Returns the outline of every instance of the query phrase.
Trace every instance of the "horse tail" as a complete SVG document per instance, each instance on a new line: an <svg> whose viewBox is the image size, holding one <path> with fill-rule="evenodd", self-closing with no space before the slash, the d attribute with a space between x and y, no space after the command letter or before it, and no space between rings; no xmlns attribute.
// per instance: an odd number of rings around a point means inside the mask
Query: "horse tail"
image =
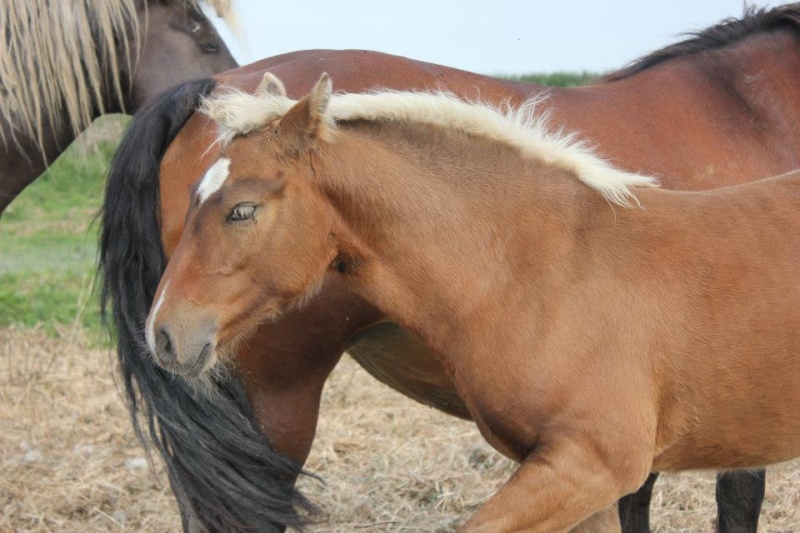
<svg viewBox="0 0 800 533"><path fill-rule="evenodd" d="M212 79L187 82L170 90L140 110L133 119L112 161L101 216L99 271L102 281L101 306L104 319L116 335L119 364L135 432L149 454L154 447L167 465L170 484L179 502L185 531L190 528L217 532L240 531L283 531L286 526L301 527L306 521L299 511L314 512L315 508L294 486L295 479L303 472L297 463L273 450L251 423L251 412L241 385L231 379L219 381L217 394L198 395L187 382L156 365L145 347L144 326L154 294L166 264L161 242L159 215L159 163L168 146L194 111L201 97L210 93L216 85Z"/></svg>

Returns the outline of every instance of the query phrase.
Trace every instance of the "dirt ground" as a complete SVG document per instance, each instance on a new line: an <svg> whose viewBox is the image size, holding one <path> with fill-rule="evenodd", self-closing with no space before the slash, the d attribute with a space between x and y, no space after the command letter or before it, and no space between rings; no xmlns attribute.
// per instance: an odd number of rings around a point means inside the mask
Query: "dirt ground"
<svg viewBox="0 0 800 533"><path fill-rule="evenodd" d="M80 334L65 329L58 340L47 336L41 331L0 330L0 532L75 532L100 531L169 532L181 530L176 508L159 465L152 472L130 430L125 409L111 374L112 363L108 350L88 348ZM323 507L325 514L311 532L446 532L462 522L506 479L514 467L484 443L472 425L422 407L377 383L348 359L338 367L326 390L318 435L307 468L325 478L325 484L303 479L302 486ZM652 509L654 532L707 532L713 529L714 476L708 472L666 476L658 483ZM800 460L770 469L760 531L769 532L800 532Z"/></svg>

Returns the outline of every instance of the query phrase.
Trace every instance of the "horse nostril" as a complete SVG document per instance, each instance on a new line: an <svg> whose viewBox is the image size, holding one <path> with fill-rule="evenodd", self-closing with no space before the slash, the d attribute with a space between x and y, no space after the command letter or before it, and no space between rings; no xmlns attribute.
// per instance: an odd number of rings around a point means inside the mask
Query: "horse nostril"
<svg viewBox="0 0 800 533"><path fill-rule="evenodd" d="M158 358L162 363L167 364L174 363L176 356L173 346L167 327L161 327L156 336L156 354Z"/></svg>

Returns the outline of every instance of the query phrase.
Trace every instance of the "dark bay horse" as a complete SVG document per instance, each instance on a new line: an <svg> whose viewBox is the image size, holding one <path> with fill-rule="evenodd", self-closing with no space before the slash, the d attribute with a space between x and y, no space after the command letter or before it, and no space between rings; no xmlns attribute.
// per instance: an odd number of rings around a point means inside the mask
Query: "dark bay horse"
<svg viewBox="0 0 800 533"><path fill-rule="evenodd" d="M4 0L0 6L0 25L5 33L6 45L0 61L0 212L58 156L93 119L105 113L133 112L145 102L175 84L236 67L236 63L196 0L100 0L85 2L61 2L53 0ZM206 2L227 20L232 21L229 0L214 0Z"/></svg>
<svg viewBox="0 0 800 533"><path fill-rule="evenodd" d="M324 73L309 95L297 102L285 97L278 81L267 75L264 91L223 93L203 101L202 112L218 123L218 157L192 191L185 229L162 277L145 328L148 349L165 368L202 384L261 326L325 296L333 278L382 314L353 327L360 330L388 320L415 334L434 353L485 439L521 466L460 530L466 532L620 532L616 501L642 485L651 471L751 468L800 457L800 171L750 184L703 192L659 191L656 179L615 169L568 136L551 134L532 101L505 113L444 94L388 92L333 95L331 81Z"/></svg>
<svg viewBox="0 0 800 533"><path fill-rule="evenodd" d="M219 379L214 397L198 396L187 382L158 367L143 350L143 326L168 254L173 251L182 233L191 184L200 179L216 158L214 126L203 116L192 113L199 99L220 83L253 91L267 69L279 74L295 98L310 90L322 70L330 71L344 90L357 91L382 86L404 89L443 89L495 103L519 103L546 90L550 96L540 107L551 114L551 125L576 130L596 145L600 153L625 169L663 175L665 187L696 189L743 182L792 170L800 160L797 79L800 57L797 33L798 5L751 13L742 20L729 21L645 58L594 86L564 90L510 82L381 54L357 51L306 51L267 59L211 80L190 83L162 97L136 116L113 162L104 211L102 257L106 297L112 300L122 370L135 416L142 412L152 424L143 440L153 442L168 463L176 493L188 497L200 522L222 531L237 523L257 524L262 531L299 521L294 505L304 500L291 486L313 440L322 385L345 348L374 376L407 395L456 416L469 417L469 412L443 368L425 345L396 326L385 322L361 331L352 326L381 316L376 310L335 281L305 309L285 314L280 323L266 324L236 353L238 381ZM722 476L720 531L755 531L764 479L745 473L738 477ZM627 501L629 531L646 531L649 479L642 498ZM223 489L216 481L220 478L231 480ZM293 463L272 449L289 454ZM748 487L743 497L736 485ZM269 437L268 446L258 432Z"/></svg>

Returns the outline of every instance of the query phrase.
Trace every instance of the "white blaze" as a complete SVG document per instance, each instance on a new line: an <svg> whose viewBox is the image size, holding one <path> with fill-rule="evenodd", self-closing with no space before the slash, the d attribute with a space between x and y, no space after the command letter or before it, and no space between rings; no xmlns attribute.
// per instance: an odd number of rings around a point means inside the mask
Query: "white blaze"
<svg viewBox="0 0 800 533"><path fill-rule="evenodd" d="M146 321L145 334L147 344L152 354L156 354L156 349L154 329L153 325L156 319L157 314L164 301L166 292L170 282L167 282L161 292L159 296Z"/></svg>
<svg viewBox="0 0 800 533"><path fill-rule="evenodd" d="M217 191L223 185L229 174L230 159L226 158L220 158L210 167L201 181L198 186L197 193L199 197L199 203L201 206L203 202Z"/></svg>

